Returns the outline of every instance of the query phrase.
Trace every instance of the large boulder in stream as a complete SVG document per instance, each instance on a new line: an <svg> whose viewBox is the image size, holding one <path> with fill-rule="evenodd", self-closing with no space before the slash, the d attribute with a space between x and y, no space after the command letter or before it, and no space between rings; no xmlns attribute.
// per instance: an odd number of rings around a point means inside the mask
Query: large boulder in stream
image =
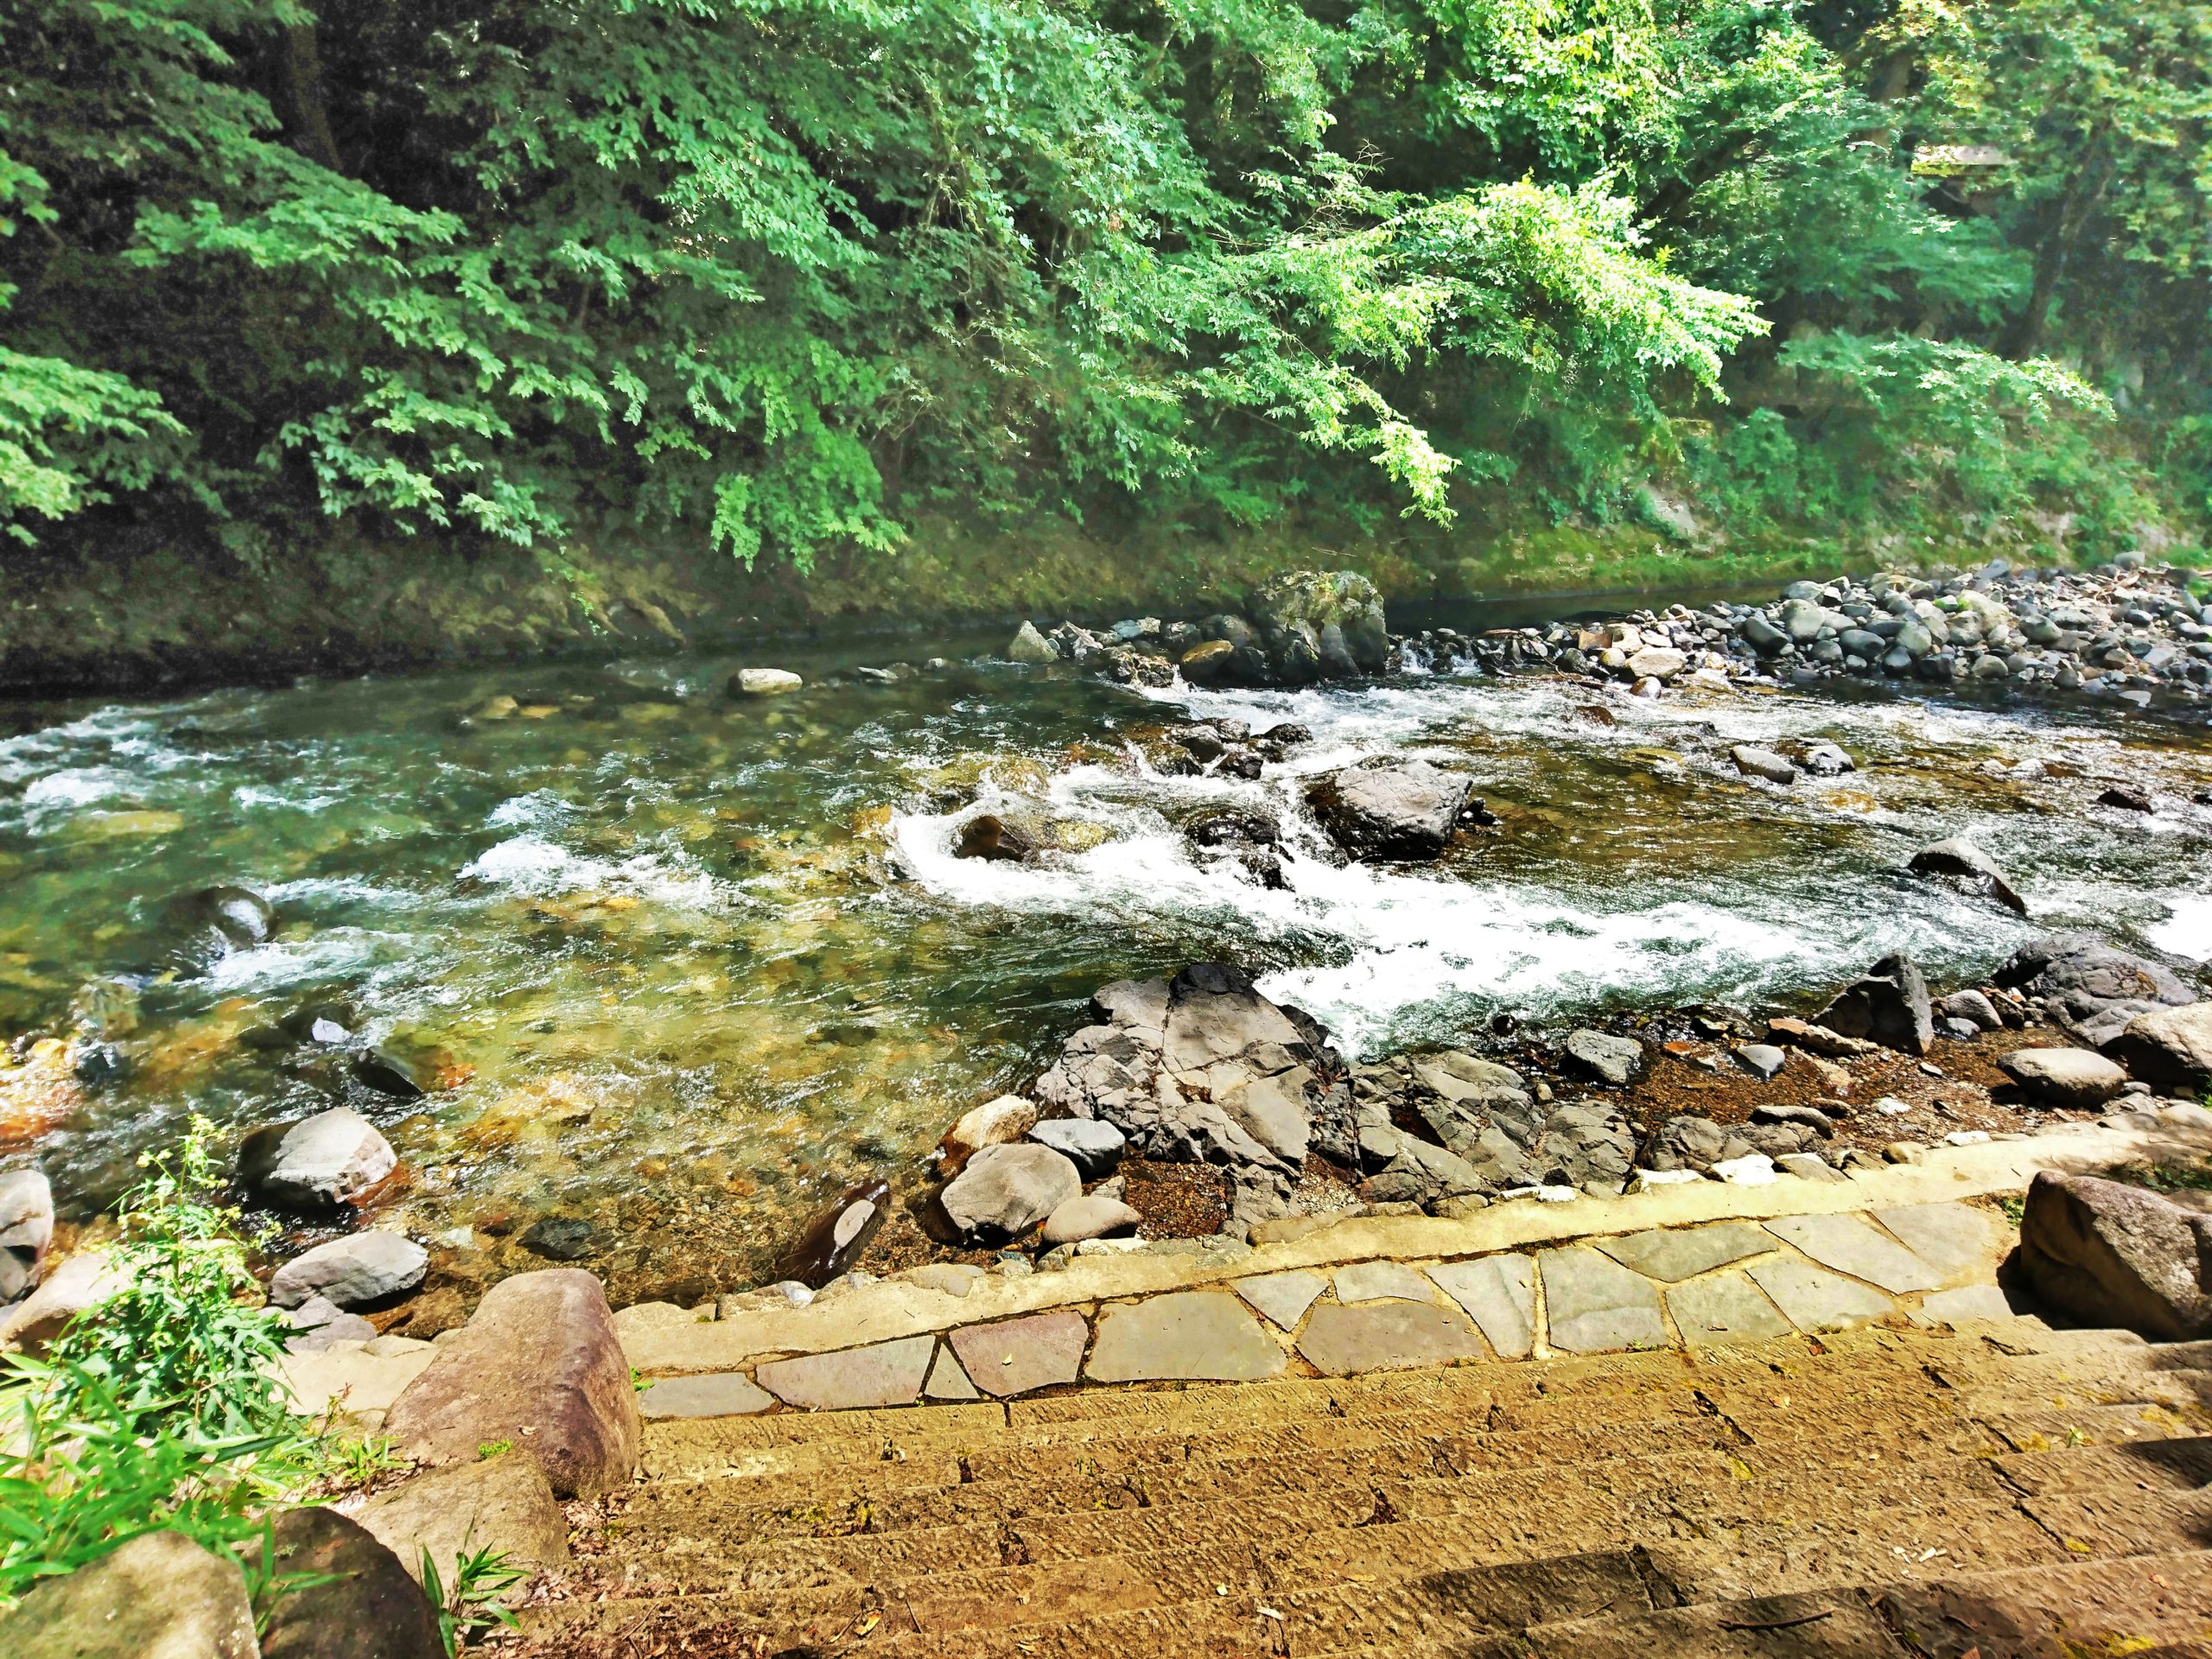
<svg viewBox="0 0 2212 1659"><path fill-rule="evenodd" d="M1307 799L1332 838L1351 856L1396 861L1432 859L1444 851L1467 801L1471 782L1465 774L1442 770L1422 760L1396 760L1377 757L1322 778L1309 789Z"/></svg>
<svg viewBox="0 0 2212 1659"><path fill-rule="evenodd" d="M1370 581L1357 573L1297 571L1273 577L1256 591L1249 607L1276 679L1288 684L1383 672L1389 665L1389 646L1381 596Z"/></svg>
<svg viewBox="0 0 2212 1659"><path fill-rule="evenodd" d="M1969 842L1955 836L1923 849L1911 857L1907 867L1910 873L1942 880L1965 892L1985 898L2024 916L2027 906L1994 861Z"/></svg>
<svg viewBox="0 0 2212 1659"><path fill-rule="evenodd" d="M1122 1130L1138 1155L1165 1161L1211 1163L1230 1178L1231 1217L1245 1224L1281 1214L1311 1142L1319 1086L1315 1065L1325 1052L1325 1036L1308 1017L1267 1000L1242 971L1226 963L1188 967L1171 981L1117 982L1095 992L1091 1007L1099 1021L1076 1033L1033 1090L1039 1102L1055 1115L1104 1120Z"/></svg>
<svg viewBox="0 0 2212 1659"><path fill-rule="evenodd" d="M277 923L275 910L266 899L249 889L238 886L219 885L175 896L162 906L162 921L179 965L195 969L236 951L264 944L273 936Z"/></svg>
<svg viewBox="0 0 2212 1659"><path fill-rule="evenodd" d="M2166 1007L2183 1007L2196 1001L2194 991L2169 969L2112 947L2092 934L2043 937L2023 946L1997 971L1996 982L2044 999L2052 1021L2086 1046L2101 1048L2120 1035L2137 1017Z"/></svg>
<svg viewBox="0 0 2212 1659"><path fill-rule="evenodd" d="M2136 1016L2106 1046L2106 1052L2126 1065L2134 1075L2153 1084L2173 1087L2202 1089L2212 1080L2212 1001L2199 1001L2183 1007L2162 1008Z"/></svg>

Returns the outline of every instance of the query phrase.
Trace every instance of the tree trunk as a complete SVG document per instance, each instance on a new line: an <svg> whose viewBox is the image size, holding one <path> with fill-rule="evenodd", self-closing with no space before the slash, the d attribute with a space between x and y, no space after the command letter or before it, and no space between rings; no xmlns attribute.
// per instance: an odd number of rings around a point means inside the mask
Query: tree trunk
<svg viewBox="0 0 2212 1659"><path fill-rule="evenodd" d="M277 48L276 59L289 108L285 114L295 146L311 160L333 171L343 171L321 92L321 70L315 24L311 22L286 29Z"/></svg>
<svg viewBox="0 0 2212 1659"><path fill-rule="evenodd" d="M2078 239L2100 203L2111 177L2111 165L2094 149L2089 160L2075 174L2057 201L2049 229L2037 247L2029 301L2007 330L2002 348L2005 357L2018 362L2036 353L2053 304Z"/></svg>

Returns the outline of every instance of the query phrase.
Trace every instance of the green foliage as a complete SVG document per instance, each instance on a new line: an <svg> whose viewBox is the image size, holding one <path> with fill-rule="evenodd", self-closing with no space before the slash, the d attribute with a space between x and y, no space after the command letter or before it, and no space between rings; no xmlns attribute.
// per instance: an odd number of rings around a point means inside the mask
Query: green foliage
<svg viewBox="0 0 2212 1659"><path fill-rule="evenodd" d="M71 1571L146 1532L170 1529L247 1563L261 1552L270 1502L306 1469L310 1446L258 1364L282 1352L272 1313L239 1303L245 1252L232 1215L207 1199L216 1178L205 1143L209 1127L199 1119L175 1159L151 1160L152 1173L124 1199L115 1260L124 1287L68 1324L42 1361L10 1357L3 1414L17 1428L8 1465L0 1475L0 1598L13 1599L40 1578Z"/></svg>
<svg viewBox="0 0 2212 1659"><path fill-rule="evenodd" d="M2206 410L2208 9L2200 0L1987 0L1847 11L1759 0L1174 0L1157 7L1023 0L637 0L582 9L545 1L56 0L0 10L0 531L89 548L140 524L257 563L317 514L374 541L423 533L523 544L555 572L586 542L678 543L808 569L826 550L895 556L920 513L1146 517L1201 528L1260 524L1293 507L1371 528L1393 515L1617 519L1655 473L1690 475L1745 529L1960 514L1992 535L2061 508L2096 527L2206 508L2127 461ZM1972 181L1915 155L1964 143L2005 158ZM2120 416L2076 391L2158 364Z"/></svg>
<svg viewBox="0 0 2212 1659"><path fill-rule="evenodd" d="M448 1659L460 1653L472 1635L498 1628L519 1629L519 1621L498 1598L529 1576L527 1571L511 1566L505 1552L486 1548L470 1552L467 1537L453 1563L454 1575L449 1586L427 1546L421 1551L418 1578L436 1614L441 1641Z"/></svg>

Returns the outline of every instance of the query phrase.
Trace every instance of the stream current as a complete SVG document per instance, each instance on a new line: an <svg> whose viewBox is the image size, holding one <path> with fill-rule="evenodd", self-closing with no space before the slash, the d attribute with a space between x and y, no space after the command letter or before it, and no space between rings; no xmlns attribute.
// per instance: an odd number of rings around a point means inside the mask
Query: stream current
<svg viewBox="0 0 2212 1659"><path fill-rule="evenodd" d="M457 1241L556 1214L592 1224L584 1263L631 1284L747 1281L807 1211L864 1173L902 1175L962 1109L1033 1076L1101 982L1225 956L1325 1022L1349 1054L1467 1039L1503 1011L1541 1027L1612 1007L1808 1001L1894 949L1946 981L1985 971L2031 932L2080 927L2196 961L2211 956L2212 750L2203 727L2089 705L1760 689L1637 699L1548 677L1497 678L1442 665L1370 684L1292 692L1144 691L990 660L991 640L944 641L951 665L886 685L839 680L852 649L755 653L809 679L785 696L733 698L724 686L737 658L701 656L228 690L160 702L14 704L1 712L0 1039L104 1039L120 1073L34 1089L32 1063L0 1067L0 1153L47 1168L65 1214L89 1214L196 1112L233 1131L345 1102L378 1121L410 1173L379 1223ZM1430 868L1334 863L1300 801L1312 775L1384 751L1466 768L1498 822ZM1223 717L1310 727L1315 740L1257 781L1157 773L1128 739L1157 722ZM341 1061L251 1041L274 1022L325 1001L442 1085L412 1103L369 1091ZM275 937L201 965L165 955L161 911L171 896L220 882L252 887L276 907ZM1222 804L1266 811L1283 825L1288 890L1268 890L1187 843L1177 823ZM2028 920L1899 874L1917 846L1963 833L1998 860L2029 902ZM1840 744L1858 771L1783 789L1738 777L1728 748L1820 738ZM1022 864L955 859L957 830L978 810L1043 825L1058 850ZM2158 798L2154 816L2094 804L2119 782ZM504 696L512 715L469 717Z"/></svg>

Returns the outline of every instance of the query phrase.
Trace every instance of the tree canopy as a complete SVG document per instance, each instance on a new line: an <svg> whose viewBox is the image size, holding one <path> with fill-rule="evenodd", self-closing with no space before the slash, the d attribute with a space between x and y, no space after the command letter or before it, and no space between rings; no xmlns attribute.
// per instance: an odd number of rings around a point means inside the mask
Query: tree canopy
<svg viewBox="0 0 2212 1659"><path fill-rule="evenodd" d="M352 518L376 534L499 537L539 553L631 534L805 565L828 547L893 548L916 512L1126 513L1246 524L1309 504L1370 522L1509 500L1556 517L1629 512L1645 482L1667 476L1745 520L1803 527L1939 516L1988 524L2058 503L2109 537L2166 503L2201 513L2211 494L2212 5L2165 0L0 0L0 524L16 543L93 541L119 521L161 522L248 555L315 514Z"/></svg>

